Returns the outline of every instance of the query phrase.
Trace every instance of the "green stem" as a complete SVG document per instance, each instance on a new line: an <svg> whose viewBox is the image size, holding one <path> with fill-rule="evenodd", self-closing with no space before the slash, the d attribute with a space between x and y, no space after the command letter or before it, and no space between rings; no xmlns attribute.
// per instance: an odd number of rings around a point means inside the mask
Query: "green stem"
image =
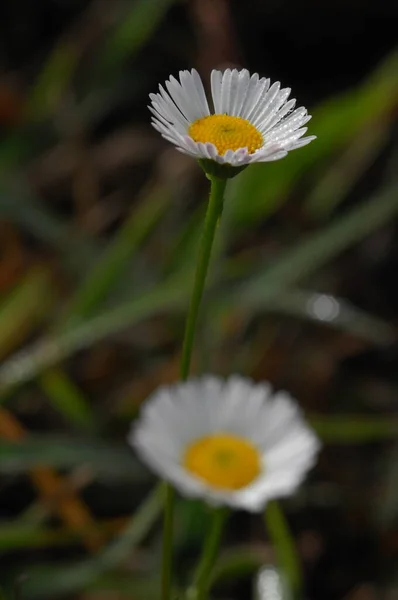
<svg viewBox="0 0 398 600"><path fill-rule="evenodd" d="M292 593L292 598L300 598L302 587L302 576L299 558L296 550L295 543L288 524L281 508L277 501L270 501L266 507L265 516L265 520L268 532L272 542L276 550L278 563L284 574L287 580Z"/></svg>
<svg viewBox="0 0 398 600"><path fill-rule="evenodd" d="M211 190L197 261L195 277L185 329L180 368L180 375L182 380L185 380L189 374L195 331L202 297L209 265L211 253L217 225L222 212L223 200L226 184L226 180L211 177Z"/></svg>
<svg viewBox="0 0 398 600"><path fill-rule="evenodd" d="M180 374L182 381L186 380L189 374L196 326L208 270L213 243L218 222L222 212L223 200L226 185L226 181L212 176L210 195L197 259L194 283L185 328L180 367ZM171 578L174 510L174 491L169 484L165 484L165 490L166 498L164 514L164 521L162 555L162 600L170 600L171 590Z"/></svg>
<svg viewBox="0 0 398 600"><path fill-rule="evenodd" d="M208 590L210 585L211 577L217 556L224 524L229 511L224 508L219 508L214 510L210 527L204 545L201 557L197 568L192 586L188 591L188 596L189 600L204 600L207 596Z"/></svg>
<svg viewBox="0 0 398 600"><path fill-rule="evenodd" d="M163 533L162 548L162 577L161 581L162 589L162 600L168 600L170 597L171 590L172 556L173 531L174 509L174 505L175 493L173 487L166 483L164 485L165 500L164 509Z"/></svg>

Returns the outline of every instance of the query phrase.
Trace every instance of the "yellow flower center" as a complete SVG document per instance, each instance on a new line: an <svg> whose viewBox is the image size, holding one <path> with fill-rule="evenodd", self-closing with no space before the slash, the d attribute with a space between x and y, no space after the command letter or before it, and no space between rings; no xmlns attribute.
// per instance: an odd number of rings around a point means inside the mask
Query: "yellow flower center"
<svg viewBox="0 0 398 600"><path fill-rule="evenodd" d="M215 145L220 156L225 154L227 150L237 150L241 148L247 147L250 154L254 153L258 149L263 145L263 138L259 131L247 120L240 117L223 114L217 114L198 119L191 124L188 131L191 138L196 142L200 142L205 143L209 142Z"/></svg>
<svg viewBox="0 0 398 600"><path fill-rule="evenodd" d="M237 436L225 433L220 433L200 438L193 442L187 449L183 458L183 463L185 468L199 478L214 487L227 490L238 490L248 485L258 476L261 470L261 458L257 449L249 442Z"/></svg>

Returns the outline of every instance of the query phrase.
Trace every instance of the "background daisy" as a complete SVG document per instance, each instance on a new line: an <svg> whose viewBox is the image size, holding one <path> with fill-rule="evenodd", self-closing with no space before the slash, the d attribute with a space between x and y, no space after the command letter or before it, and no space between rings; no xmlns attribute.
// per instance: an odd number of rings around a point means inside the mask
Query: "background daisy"
<svg viewBox="0 0 398 600"><path fill-rule="evenodd" d="M200 497L213 504L223 504L252 511L260 511L270 499L288 495L296 489L314 462L319 448L318 440L303 418L296 402L285 392L272 393L269 383L254 384L251 380L236 376L231 377L225 381L216 377L207 376L171 386L159 388L144 405L139 421L133 425L129 440L142 458L160 477L169 481L183 494L194 497Z"/></svg>

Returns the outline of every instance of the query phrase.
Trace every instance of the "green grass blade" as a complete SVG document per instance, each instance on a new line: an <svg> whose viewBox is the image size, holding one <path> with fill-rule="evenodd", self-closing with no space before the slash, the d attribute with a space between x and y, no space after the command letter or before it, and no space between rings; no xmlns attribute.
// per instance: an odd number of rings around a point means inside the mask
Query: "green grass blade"
<svg viewBox="0 0 398 600"><path fill-rule="evenodd" d="M123 559L130 555L134 548L138 546L148 533L156 520L160 517L163 503L163 491L162 486L157 486L138 509L121 535L94 559L82 560L75 563L61 566L52 565L48 567L32 568L27 571L28 576L24 586L24 600L37 600L57 597L63 595L68 595L85 589L94 583L102 573L118 566ZM51 567L51 577L47 576Z"/></svg>
<svg viewBox="0 0 398 600"><path fill-rule="evenodd" d="M133 481L138 480L145 481L149 480L149 474L141 467L128 447L124 445L105 444L92 439L64 438L60 436L42 435L38 437L31 436L19 442L12 442L0 439L0 473L7 473L23 472L38 465L43 465L63 469L67 469L86 465L96 473L107 478L126 478Z"/></svg>
<svg viewBox="0 0 398 600"><path fill-rule="evenodd" d="M392 440L398 438L398 419L389 417L354 415L328 415L326 416L309 414L308 419L322 440L327 444L347 444L351 443L355 444L378 441Z"/></svg>
<svg viewBox="0 0 398 600"><path fill-rule="evenodd" d="M155 289L116 308L87 321L64 333L42 340L29 349L24 350L7 361L0 367L0 402L5 400L6 396L15 386L23 384L47 369L54 366L75 352L88 347L97 341L107 337L127 327L162 311L179 310L184 306L188 296L186 283L172 282Z"/></svg>
<svg viewBox="0 0 398 600"><path fill-rule="evenodd" d="M96 248L94 242L86 238L75 227L71 227L63 222L49 211L37 198L32 197L31 193L22 186L0 186L0 215L4 218L19 226L40 240L56 248L60 253L65 264L76 273L80 273L90 266L96 253Z"/></svg>
<svg viewBox="0 0 398 600"><path fill-rule="evenodd" d="M62 370L53 368L41 375L39 382L41 387L47 395L53 407L74 425L85 430L94 430L96 419L93 411L89 403L82 392Z"/></svg>
<svg viewBox="0 0 398 600"><path fill-rule="evenodd" d="M274 297L264 297L261 290L257 297L241 298L239 302L239 308L246 308L251 313L261 311L283 314L311 321L348 332L376 344L391 344L395 339L394 328L385 321L357 308L347 301L330 295L316 293L312 291L290 288ZM225 298L225 306L229 305L229 298Z"/></svg>
<svg viewBox="0 0 398 600"><path fill-rule="evenodd" d="M332 163L324 175L320 177L314 188L306 199L304 209L312 218L326 219L333 211L348 195L350 191L360 177L372 164L385 144L389 134L393 112L384 119L380 119L354 137L347 148Z"/></svg>
<svg viewBox="0 0 398 600"><path fill-rule="evenodd" d="M256 302L261 297L263 302L280 294L285 288L310 275L336 256L382 225L398 212L398 188L395 184L382 191L370 200L353 209L324 229L310 236L287 251L262 273L251 278L236 295L235 302Z"/></svg>
<svg viewBox="0 0 398 600"><path fill-rule="evenodd" d="M92 310L96 308L112 288L126 270L136 251L153 229L169 205L169 196L157 188L153 193L145 197L139 207L133 211L116 235L85 279L72 298L66 311L62 316L62 329L71 326L88 316Z"/></svg>
<svg viewBox="0 0 398 600"><path fill-rule="evenodd" d="M276 551L279 567L285 576L290 590L292 598L300 598L302 594L303 578L300 561L298 555L295 543L285 516L279 502L272 500L267 505L265 510L264 517L268 533Z"/></svg>
<svg viewBox="0 0 398 600"><path fill-rule="evenodd" d="M51 114L58 105L68 86L78 64L80 57L80 49L75 45L66 41L57 45L51 53L30 94L28 105L28 113L29 117L39 120Z"/></svg>
<svg viewBox="0 0 398 600"><path fill-rule="evenodd" d="M54 295L49 272L42 268L36 267L30 270L27 274L7 296L3 298L0 307L0 356L2 357L6 355L23 341L26 335L30 334L35 328L40 323L48 317L48 312L52 307Z"/></svg>
<svg viewBox="0 0 398 600"><path fill-rule="evenodd" d="M176 0L170 0L136 0L132 5L130 10L126 12L114 28L113 32L108 35L106 43L98 58L99 70L110 70L127 58L135 54L146 42L152 35L163 18L166 12Z"/></svg>

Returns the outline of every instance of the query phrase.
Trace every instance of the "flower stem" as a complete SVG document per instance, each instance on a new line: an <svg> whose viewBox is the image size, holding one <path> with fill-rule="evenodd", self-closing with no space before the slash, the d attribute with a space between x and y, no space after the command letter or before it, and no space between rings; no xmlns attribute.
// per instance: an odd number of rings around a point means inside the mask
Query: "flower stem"
<svg viewBox="0 0 398 600"><path fill-rule="evenodd" d="M215 177L211 177L211 190L197 259L194 283L185 328L180 367L181 380L186 380L189 374L196 326L210 260L211 253L217 224L222 212L226 181ZM162 557L162 600L170 600L171 589L172 552L174 509L174 489L166 482L165 487L165 502L163 536Z"/></svg>
<svg viewBox="0 0 398 600"><path fill-rule="evenodd" d="M162 593L162 600L170 600L172 580L171 576L172 572L172 554L173 532L174 510L174 505L175 493L173 487L165 482L164 487L164 514L163 527L162 550L162 575L161 579Z"/></svg>
<svg viewBox="0 0 398 600"><path fill-rule="evenodd" d="M224 524L229 511L224 508L216 508L213 513L211 525L206 538L200 560L197 568L192 586L188 589L188 596L189 600L204 600L207 596L212 573L217 555L219 547Z"/></svg>
<svg viewBox="0 0 398 600"><path fill-rule="evenodd" d="M180 368L180 375L182 380L185 380L189 374L196 325L210 260L211 252L215 235L217 224L222 212L223 204L223 200L226 184L226 180L211 177L211 188L209 201L197 260L195 277L185 329Z"/></svg>
<svg viewBox="0 0 398 600"><path fill-rule="evenodd" d="M265 520L268 532L277 554L278 563L286 578L292 593L292 598L299 598L302 590L302 576L300 564L295 545L290 529L280 505L277 501L270 501L267 505L265 513Z"/></svg>

